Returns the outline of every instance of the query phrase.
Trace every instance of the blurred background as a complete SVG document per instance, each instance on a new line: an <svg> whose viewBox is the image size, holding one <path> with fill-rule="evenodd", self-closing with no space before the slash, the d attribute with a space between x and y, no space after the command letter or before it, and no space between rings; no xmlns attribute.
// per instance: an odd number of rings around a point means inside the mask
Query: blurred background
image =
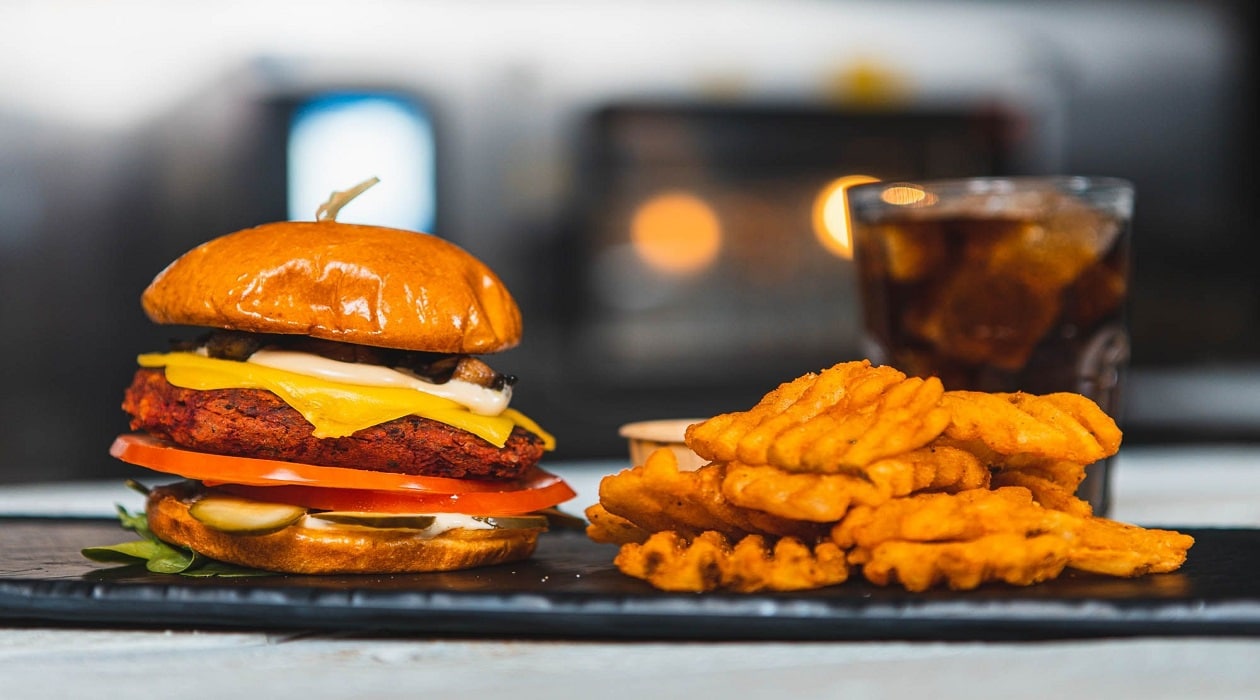
<svg viewBox="0 0 1260 700"><path fill-rule="evenodd" d="M828 252L812 214L829 182L851 172L891 178L1053 173L1114 175L1135 181L1133 353L1126 412L1127 441L1260 440L1260 256L1255 220L1255 12L1250 2L798 1L345 2L0 0L0 369L0 482L96 477L130 473L104 454L113 436L127 428L119 403L139 352L162 348L180 329L153 327L139 309L139 293L166 263L205 239L267 221L310 218L329 193L377 175L383 182L344 210L340 219L426 230L454 241L488 262L515 292L527 320L524 343L490 362L521 377L514 403L559 436L557 459L623 456L617 425L635 419L700 416L746 407L780 381L862 354L851 263Z"/></svg>

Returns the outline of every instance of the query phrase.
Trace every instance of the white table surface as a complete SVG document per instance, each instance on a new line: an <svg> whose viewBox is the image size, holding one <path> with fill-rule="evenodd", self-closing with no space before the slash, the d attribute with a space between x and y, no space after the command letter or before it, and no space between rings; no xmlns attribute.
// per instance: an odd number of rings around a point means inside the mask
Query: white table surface
<svg viewBox="0 0 1260 700"><path fill-rule="evenodd" d="M352 635L159 630L149 631L0 626L0 698L164 697L177 698L491 698L569 698L657 700L665 698L1015 698L1260 698L1260 638L1149 638L1007 643L883 642L773 643L647 643L356 637ZM1124 448L1115 473L1113 518L1145 525L1260 527L1260 446ZM0 486L0 514L111 515L115 501L137 508L140 500L115 482ZM619 466L614 463L553 464L580 492L572 511L594 501L600 475Z"/></svg>

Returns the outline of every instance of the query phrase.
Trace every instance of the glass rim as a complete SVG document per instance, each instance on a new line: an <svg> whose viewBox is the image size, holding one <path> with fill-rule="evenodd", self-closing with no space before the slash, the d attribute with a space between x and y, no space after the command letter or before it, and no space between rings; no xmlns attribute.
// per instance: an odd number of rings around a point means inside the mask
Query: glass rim
<svg viewBox="0 0 1260 700"><path fill-rule="evenodd" d="M1024 190L1034 186L1052 185L1067 191L1095 191L1107 189L1134 189L1133 181L1113 176L1069 175L1020 175L1016 176L983 176L948 178L901 179L880 180L851 186L848 191L858 193L896 185L912 185L938 192L942 190L954 190L972 192L995 191L999 192Z"/></svg>
<svg viewBox="0 0 1260 700"><path fill-rule="evenodd" d="M1085 197L1096 202L1111 202L1110 206L1115 206L1130 212L1136 188L1131 180L1112 176L1064 175L1019 175L1015 176L979 176L973 177L882 180L851 186L846 190L846 197L853 208L871 211L886 210L896 206L884 201L881 196L887 188L900 186L916 188L943 198L952 198L967 195L1007 195L1018 194L1048 187L1066 195Z"/></svg>

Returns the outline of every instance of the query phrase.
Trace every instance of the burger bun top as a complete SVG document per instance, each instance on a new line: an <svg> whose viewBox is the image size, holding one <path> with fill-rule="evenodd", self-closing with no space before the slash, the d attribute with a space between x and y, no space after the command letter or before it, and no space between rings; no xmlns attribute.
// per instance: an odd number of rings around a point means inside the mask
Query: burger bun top
<svg viewBox="0 0 1260 700"><path fill-rule="evenodd" d="M321 339L405 350L466 354L492 353L518 345L523 330L519 307L499 278L486 265L456 245L432 235L382 227L321 221L272 223L218 237L186 253L160 272L142 295L142 307L155 323L211 327L261 333L302 334Z"/></svg>

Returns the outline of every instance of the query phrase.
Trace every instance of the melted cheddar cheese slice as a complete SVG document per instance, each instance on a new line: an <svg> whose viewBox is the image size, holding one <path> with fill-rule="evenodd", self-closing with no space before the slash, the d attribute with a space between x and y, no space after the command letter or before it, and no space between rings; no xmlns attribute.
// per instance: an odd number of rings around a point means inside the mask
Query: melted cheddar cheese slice
<svg viewBox="0 0 1260 700"><path fill-rule="evenodd" d="M519 426L543 439L546 450L554 449L554 438L527 417L511 408L496 416L477 415L455 401L408 388L369 386L330 381L301 374L244 362L211 358L185 352L144 354L138 357L139 366L151 368L164 367L166 380L178 387L197 390L236 389L262 389L272 392L300 413L313 427L313 436L320 438L340 437L408 415L415 415L437 421L468 431L499 447L504 445L514 426Z"/></svg>

